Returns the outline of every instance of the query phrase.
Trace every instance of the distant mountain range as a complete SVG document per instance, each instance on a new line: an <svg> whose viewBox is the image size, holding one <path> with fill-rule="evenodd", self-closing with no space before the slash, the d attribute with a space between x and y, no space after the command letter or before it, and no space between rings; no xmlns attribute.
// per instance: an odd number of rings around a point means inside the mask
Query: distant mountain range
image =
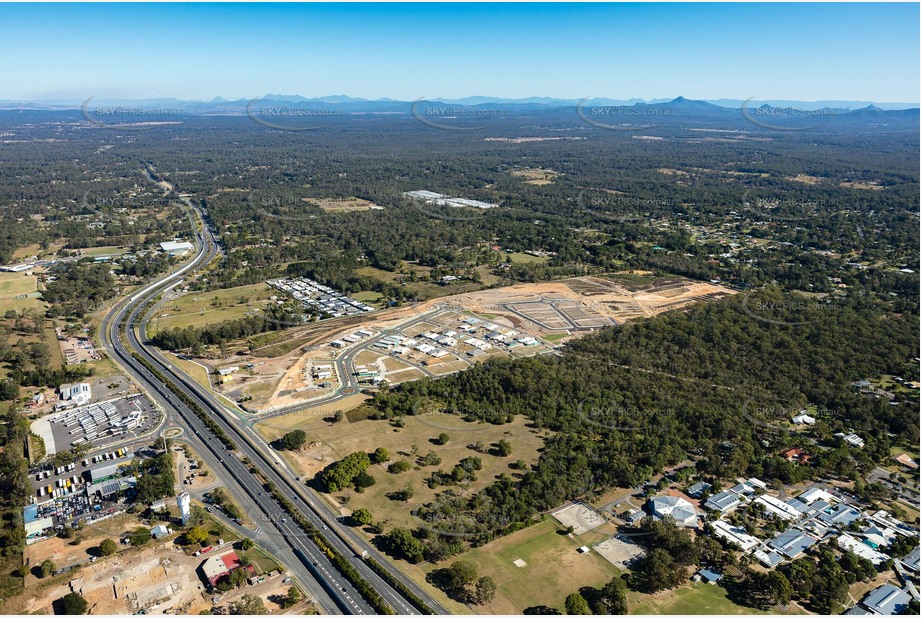
<svg viewBox="0 0 921 618"><path fill-rule="evenodd" d="M243 114L253 100L259 108L281 104L301 107L314 105L318 109L339 109L350 112L381 112L404 111L416 101L401 101L385 98L372 100L341 95L308 98L298 95L269 94L257 99L228 100L218 96L209 101L184 100L172 98L136 99L93 98L89 100L58 99L34 101L0 100L0 109L60 110L79 109L86 103L88 107L113 106L169 109L187 113L214 114ZM565 99L545 97L532 97L516 99L482 96L471 96L462 98L425 98L425 102L488 108L530 109L534 110L576 106L580 104L595 106L626 106L692 103L700 112L706 109L702 104L737 112L744 105L751 109L767 106L774 109L790 108L803 111L832 110L843 113L859 110L881 111L919 108L917 103L829 100L823 101L718 99L698 101L678 97L674 99L612 99L603 97L584 99Z"/></svg>
<svg viewBox="0 0 921 618"><path fill-rule="evenodd" d="M771 131L833 130L838 131L918 131L920 113L916 104L878 104L850 101L825 101L821 102L733 100L722 99L717 102L678 98L654 101L598 99L566 100L536 97L524 99L505 99L486 97L400 101L387 99L369 100L340 95L312 98L295 95L270 94L258 99L231 101L218 97L208 101L186 101L175 99L116 100L92 98L86 101L0 102L0 111L62 114L77 122L85 121L102 126L124 122L180 121L181 117L249 116L258 123L274 129L296 129L300 126L315 126L321 116L350 118L375 115L418 119L422 124L437 128L472 130L505 123L501 118L529 126L565 125L579 119L580 124L615 130L636 131L654 127L678 127L706 130L756 131L755 127Z"/></svg>

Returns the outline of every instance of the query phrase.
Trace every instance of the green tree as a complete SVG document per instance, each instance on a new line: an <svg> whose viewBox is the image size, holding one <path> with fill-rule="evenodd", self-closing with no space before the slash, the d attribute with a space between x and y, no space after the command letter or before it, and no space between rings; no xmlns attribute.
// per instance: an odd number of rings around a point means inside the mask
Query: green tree
<svg viewBox="0 0 921 618"><path fill-rule="evenodd" d="M249 550L250 549L255 546L255 542L251 539L247 537L242 540L241 544L241 548L245 551Z"/></svg>
<svg viewBox="0 0 921 618"><path fill-rule="evenodd" d="M366 452L358 451L350 454L341 460L329 465L317 475L318 482L325 487L326 491L331 493L343 489L352 483L356 476L365 471L371 465L370 458Z"/></svg>
<svg viewBox="0 0 921 618"><path fill-rule="evenodd" d="M184 533L184 542L187 544L199 544L208 540L210 535L207 529L203 526L195 526Z"/></svg>
<svg viewBox="0 0 921 618"><path fill-rule="evenodd" d="M40 570L42 577L48 577L52 575L56 569L55 563L49 559L45 559L40 565Z"/></svg>
<svg viewBox="0 0 921 618"><path fill-rule="evenodd" d="M303 430L294 430L287 433L278 441L279 447L282 450L294 450L298 449L306 443L307 435Z"/></svg>
<svg viewBox="0 0 921 618"><path fill-rule="evenodd" d="M449 434L443 432L438 435L439 436L435 439L435 443L439 445L443 445L447 444L450 438Z"/></svg>
<svg viewBox="0 0 921 618"><path fill-rule="evenodd" d="M512 445L506 439L500 439L496 444L496 451L499 456L504 457L509 456L512 452Z"/></svg>
<svg viewBox="0 0 921 618"><path fill-rule="evenodd" d="M654 548L644 556L635 561L631 580L640 592L652 593L675 587L684 581L687 577L686 568L675 561L672 555L668 550L661 548Z"/></svg>
<svg viewBox="0 0 921 618"><path fill-rule="evenodd" d="M149 529L144 527L137 527L129 536L129 540L132 546L142 546L150 542L151 538Z"/></svg>
<svg viewBox="0 0 921 618"><path fill-rule="evenodd" d="M266 608L261 598L255 595L246 593L239 600L231 604L231 614L236 615L264 615L268 613Z"/></svg>
<svg viewBox="0 0 921 618"><path fill-rule="evenodd" d="M365 471L361 471L354 479L353 482L357 490L361 491L365 488L370 487L376 484L376 479Z"/></svg>
<svg viewBox="0 0 921 618"><path fill-rule="evenodd" d="M422 561L424 554L424 546L420 540L414 537L410 531L406 529L397 527L391 530L382 537L383 546L394 554L405 559L414 564Z"/></svg>
<svg viewBox="0 0 921 618"><path fill-rule="evenodd" d="M482 576L477 581L474 596L475 602L480 605L488 603L493 599L497 590L497 586L494 580L488 576Z"/></svg>
<svg viewBox="0 0 921 618"><path fill-rule="evenodd" d="M392 463L388 466L387 471L392 474L399 474L408 470L412 469L412 465L409 461L405 460L399 460Z"/></svg>
<svg viewBox="0 0 921 618"><path fill-rule="evenodd" d="M361 508L352 512L351 518L356 524L361 525L367 525L373 522L373 518L371 512L367 509Z"/></svg>
<svg viewBox="0 0 921 618"><path fill-rule="evenodd" d="M371 456L371 459L374 464L378 464L386 462L390 460L390 453L386 448L382 447L378 447Z"/></svg>
<svg viewBox="0 0 921 618"><path fill-rule="evenodd" d="M105 539L100 543L99 547L99 551L102 556L108 556L112 555L117 552L117 544L113 540L109 539Z"/></svg>
<svg viewBox="0 0 921 618"><path fill-rule="evenodd" d="M60 599L60 604L62 611L65 615L80 615L85 614L88 608L88 603L79 593L71 592Z"/></svg>
<svg viewBox="0 0 921 618"><path fill-rule="evenodd" d="M587 615L592 613L585 598L580 593L576 592L567 596L565 602L565 607L567 615Z"/></svg>
<svg viewBox="0 0 921 618"><path fill-rule="evenodd" d="M597 596L593 599L592 610L594 614L609 615L622 615L627 613L627 601L626 596L627 590L626 583L621 577L615 577L601 588Z"/></svg>
<svg viewBox="0 0 921 618"><path fill-rule="evenodd" d="M284 603L285 608L290 607L298 603L302 599L302 594L298 588L294 586L290 586L285 596Z"/></svg>

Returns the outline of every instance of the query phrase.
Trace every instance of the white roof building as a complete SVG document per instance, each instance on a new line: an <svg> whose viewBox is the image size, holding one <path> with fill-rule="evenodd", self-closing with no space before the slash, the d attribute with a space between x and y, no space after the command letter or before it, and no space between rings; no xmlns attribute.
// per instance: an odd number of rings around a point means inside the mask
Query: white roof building
<svg viewBox="0 0 921 618"><path fill-rule="evenodd" d="M191 243L177 240L175 241L169 241L160 243L160 246L163 251L171 255L181 255L194 249L194 245Z"/></svg>
<svg viewBox="0 0 921 618"><path fill-rule="evenodd" d="M650 509L653 516L657 518L662 518L670 515L678 526L689 527L696 527L698 515L693 505L685 499L678 496L664 496L655 498L650 501Z"/></svg>
<svg viewBox="0 0 921 618"><path fill-rule="evenodd" d="M767 494L764 494L755 499L754 503L762 505L766 511L785 521L792 521L800 518L802 514L799 510L779 499Z"/></svg>
<svg viewBox="0 0 921 618"><path fill-rule="evenodd" d="M59 387L61 401L72 401L78 405L83 405L89 402L92 396L90 384L83 382L74 384L64 384Z"/></svg>
<svg viewBox="0 0 921 618"><path fill-rule="evenodd" d="M733 526L725 521L721 520L717 520L711 524L714 532L716 536L736 545L741 549L746 552L750 551L760 545L760 540L748 534L744 528Z"/></svg>
<svg viewBox="0 0 921 618"><path fill-rule="evenodd" d="M844 442L845 442L851 446L858 448L862 448L865 443L863 439L853 433L846 434L840 433L836 433L835 436L842 438Z"/></svg>
<svg viewBox="0 0 921 618"><path fill-rule="evenodd" d="M816 421L815 418L805 413L802 413L792 418L792 422L797 425L814 425Z"/></svg>
<svg viewBox="0 0 921 618"><path fill-rule="evenodd" d="M870 546L846 534L842 534L837 539L838 546L842 549L864 558L868 560L876 566L885 563L889 558L889 556L877 551Z"/></svg>

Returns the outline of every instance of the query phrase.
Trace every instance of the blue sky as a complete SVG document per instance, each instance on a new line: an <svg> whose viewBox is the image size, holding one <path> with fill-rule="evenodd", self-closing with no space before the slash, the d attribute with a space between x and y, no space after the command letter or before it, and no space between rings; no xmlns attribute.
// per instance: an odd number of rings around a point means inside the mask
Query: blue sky
<svg viewBox="0 0 921 618"><path fill-rule="evenodd" d="M919 89L919 4L646 4L587 4L421 5L163 4L0 4L0 99L38 99L102 97L251 98L271 93L313 96L340 94L369 98L463 97L469 95L640 98L739 98L821 100L917 101Z"/></svg>

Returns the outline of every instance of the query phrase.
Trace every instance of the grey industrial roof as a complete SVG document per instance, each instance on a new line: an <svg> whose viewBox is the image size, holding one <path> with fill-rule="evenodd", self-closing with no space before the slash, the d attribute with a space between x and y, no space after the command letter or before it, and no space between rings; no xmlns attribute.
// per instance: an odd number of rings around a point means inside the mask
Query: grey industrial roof
<svg viewBox="0 0 921 618"><path fill-rule="evenodd" d="M739 496L727 490L709 497L705 504L706 507L712 510L719 510L721 511L731 507L740 502Z"/></svg>
<svg viewBox="0 0 921 618"><path fill-rule="evenodd" d="M860 518L861 513L856 509L846 505L840 504L830 512L823 512L818 515L818 519L828 524L832 524L845 526Z"/></svg>
<svg viewBox="0 0 921 618"><path fill-rule="evenodd" d="M769 542L769 545L781 552L789 558L793 559L815 543L814 539L804 534L798 530L789 530L779 534Z"/></svg>
<svg viewBox="0 0 921 618"><path fill-rule="evenodd" d="M907 607L911 597L908 592L889 584L884 584L871 592L863 599L862 603L866 608L875 613L882 615L894 615L902 613Z"/></svg>
<svg viewBox="0 0 921 618"><path fill-rule="evenodd" d="M919 552L919 548L916 547L910 554L901 559L902 564L906 567L916 572L920 571L919 570Z"/></svg>

